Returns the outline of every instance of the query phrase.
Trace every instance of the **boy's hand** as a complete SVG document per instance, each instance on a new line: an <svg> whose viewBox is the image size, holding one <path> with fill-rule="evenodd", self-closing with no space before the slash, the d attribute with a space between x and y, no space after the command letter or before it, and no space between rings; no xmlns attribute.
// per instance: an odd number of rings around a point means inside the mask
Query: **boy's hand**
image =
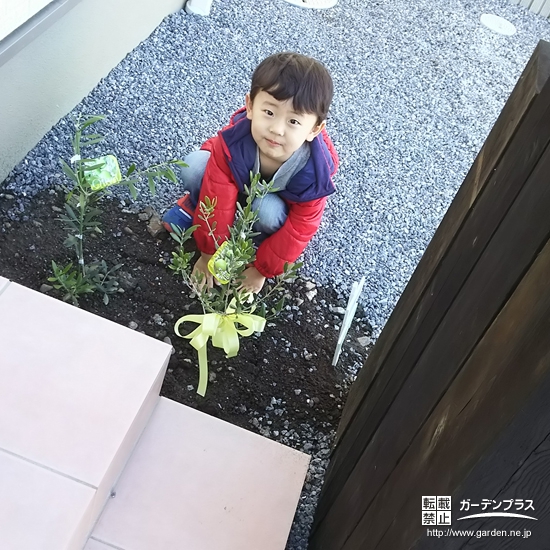
<svg viewBox="0 0 550 550"><path fill-rule="evenodd" d="M203 290L205 283L209 289L213 287L213 276L208 269L208 262L212 256L201 252L201 255L195 264L192 271L191 278L195 277L202 281L196 285L199 291Z"/></svg>
<svg viewBox="0 0 550 550"><path fill-rule="evenodd" d="M243 274L244 278L240 287L239 286L239 290L244 290L252 293L256 293L260 292L263 286L266 279L255 267L251 266L244 270Z"/></svg>

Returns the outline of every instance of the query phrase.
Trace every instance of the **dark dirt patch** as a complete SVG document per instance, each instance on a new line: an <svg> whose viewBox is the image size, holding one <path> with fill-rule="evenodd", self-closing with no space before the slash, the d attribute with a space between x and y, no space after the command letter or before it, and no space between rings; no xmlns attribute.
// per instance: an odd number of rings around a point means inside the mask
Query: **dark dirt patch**
<svg viewBox="0 0 550 550"><path fill-rule="evenodd" d="M333 290L317 287L317 296L310 301L306 296L308 282L300 279L286 287L287 309L259 335L241 339L241 348L237 357L228 360L222 350L209 347L210 381L205 399L196 394L198 375L196 351L185 341L174 334L173 327L176 320L186 313L200 313L198 302L189 297L189 291L180 280L172 275L166 264L175 245L170 238L155 239L148 233L145 222L139 220L137 214L122 211L114 201L103 201L103 237L88 240L88 258L105 259L110 266L123 262L121 270L125 292L111 298L109 305L104 305L100 296L83 299L80 305L84 309L126 326L137 324L137 329L159 340L169 337L174 349L162 390L162 395L243 427L278 439L279 434L303 423L322 431L336 427L345 400L351 372L361 365L366 352L355 339L369 332L367 324L354 322L337 369L331 365L342 316L331 311L334 306L341 306ZM55 210L63 207L63 193L52 190L38 195L25 210L26 221L10 221L6 215L16 199L0 194L0 275L37 291L46 282L52 259L61 264L73 259L63 244L65 233ZM188 333L197 325L188 324ZM49 294L59 297L54 290Z"/></svg>

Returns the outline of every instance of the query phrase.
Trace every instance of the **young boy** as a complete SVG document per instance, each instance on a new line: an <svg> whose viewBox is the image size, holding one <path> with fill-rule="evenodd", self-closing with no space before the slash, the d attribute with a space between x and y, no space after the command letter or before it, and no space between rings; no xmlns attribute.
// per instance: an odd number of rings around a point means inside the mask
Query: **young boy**
<svg viewBox="0 0 550 550"><path fill-rule="evenodd" d="M243 289L256 293L260 291L266 279L282 273L285 262L292 263L297 259L318 229L328 196L335 191L332 178L338 166L338 156L325 128L326 118L333 94L333 82L326 68L314 59L300 54L287 52L269 56L254 70L250 91L245 98L245 106L233 114L228 125L202 145L201 150L193 152L183 160L190 166L181 169L180 176L187 193L163 218L165 227L170 230L170 223L185 229L192 224L199 225L193 236L201 253L192 272L205 274L207 284L210 288L214 282L206 264L216 249L204 222L199 219L197 204L206 197L218 199L213 218L216 223L215 234L221 243L229 234L229 227L233 224L239 195L250 182L250 171L261 174L263 181L274 181L274 191L253 205L260 217L253 230L262 232L254 263L244 271Z"/></svg>

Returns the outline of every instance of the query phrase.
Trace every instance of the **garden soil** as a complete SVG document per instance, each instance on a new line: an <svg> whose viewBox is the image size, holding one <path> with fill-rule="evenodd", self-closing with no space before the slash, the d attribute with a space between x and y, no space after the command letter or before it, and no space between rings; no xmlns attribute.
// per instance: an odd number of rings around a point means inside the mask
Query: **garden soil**
<svg viewBox="0 0 550 550"><path fill-rule="evenodd" d="M148 229L149 209L140 213L122 209L118 202L105 199L101 204L102 235L86 240L88 259L104 259L109 266L123 264L119 271L122 292L112 296L107 306L97 294L80 300L80 308L171 344L174 349L161 392L164 396L239 426L306 451L315 448L316 441L293 440L288 434L307 431L314 438L334 434L346 397L349 386L369 350L362 345L370 331L359 310L348 334L337 368L331 365L345 306L332 289L322 288L299 277L285 287L286 304L281 314L267 324L263 333L240 339L240 351L236 357L227 359L222 349L208 347L210 378L205 398L197 395L198 373L197 353L187 340L174 335L174 324L183 314L202 313L199 304L181 280L174 276L168 266L175 243L165 231L154 238ZM51 260L61 265L73 260L70 250L64 247L65 231L58 218L64 207L64 194L54 189L37 194L27 206L19 222L7 216L18 199L12 195L0 194L0 275L13 281L61 299L59 292L46 286L51 275ZM193 323L183 323L181 331L186 335L197 326Z"/></svg>

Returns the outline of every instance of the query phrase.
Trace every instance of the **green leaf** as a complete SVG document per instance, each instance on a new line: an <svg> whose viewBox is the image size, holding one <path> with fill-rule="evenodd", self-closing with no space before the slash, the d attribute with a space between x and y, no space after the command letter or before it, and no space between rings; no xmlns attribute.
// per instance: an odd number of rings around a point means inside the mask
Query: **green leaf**
<svg viewBox="0 0 550 550"><path fill-rule="evenodd" d="M99 163L91 166L87 165L83 165L83 167L82 167L85 172L88 172L102 168L106 165L105 161L102 161Z"/></svg>
<svg viewBox="0 0 550 550"><path fill-rule="evenodd" d="M70 248L77 245L78 244L78 240L74 235L70 235L65 239L64 243L63 243L65 247Z"/></svg>
<svg viewBox="0 0 550 550"><path fill-rule="evenodd" d="M182 238L176 232L174 228L177 227L173 224L171 224L171 226L173 230L170 234L171 238L176 241L179 245L183 244Z"/></svg>
<svg viewBox="0 0 550 550"><path fill-rule="evenodd" d="M184 239L186 240L191 237L192 233L198 228L201 227L198 225L194 225L190 227L189 227L183 234Z"/></svg>
<svg viewBox="0 0 550 550"><path fill-rule="evenodd" d="M70 218L74 221L77 222L78 220L76 215L73 209L69 204L65 203L65 209L69 217Z"/></svg>
<svg viewBox="0 0 550 550"><path fill-rule="evenodd" d="M76 174L66 162L62 159L60 159L61 161L63 172L72 180L76 183L78 183L78 179Z"/></svg>
<svg viewBox="0 0 550 550"><path fill-rule="evenodd" d="M155 183L152 174L148 173L147 176L149 188L152 195L155 195L156 191Z"/></svg>
<svg viewBox="0 0 550 550"><path fill-rule="evenodd" d="M136 167L135 163L132 163L128 169L126 173L126 177L127 177L133 173L136 169Z"/></svg>
<svg viewBox="0 0 550 550"><path fill-rule="evenodd" d="M90 139L82 140L81 141L81 146L88 146L96 144L102 141L103 141L104 138L101 136L99 137Z"/></svg>
<svg viewBox="0 0 550 550"><path fill-rule="evenodd" d="M133 200L135 200L137 197L137 191L133 181L132 180L128 180L126 183L127 186Z"/></svg>
<svg viewBox="0 0 550 550"><path fill-rule="evenodd" d="M187 164L181 160L171 160L170 163L172 164L176 164L177 166L184 167L184 168L189 166Z"/></svg>
<svg viewBox="0 0 550 550"><path fill-rule="evenodd" d="M95 116L90 116L85 122L80 125L80 131L84 130L87 127L106 118L105 115L97 115Z"/></svg>
<svg viewBox="0 0 550 550"><path fill-rule="evenodd" d="M172 169L168 167L165 171L165 177L168 179L172 182L176 184L178 183L178 180L175 173Z"/></svg>

